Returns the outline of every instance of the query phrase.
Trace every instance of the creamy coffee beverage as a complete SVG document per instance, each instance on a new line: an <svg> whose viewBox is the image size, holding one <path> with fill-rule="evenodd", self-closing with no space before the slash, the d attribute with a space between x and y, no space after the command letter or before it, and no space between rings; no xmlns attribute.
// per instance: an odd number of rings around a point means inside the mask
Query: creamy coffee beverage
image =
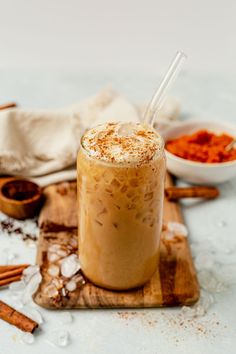
<svg viewBox="0 0 236 354"><path fill-rule="evenodd" d="M162 219L165 168L164 145L161 137L156 131L139 123L107 123L91 129L85 133L81 140L81 146L78 156L77 166L78 172L79 256L82 270L87 278L97 285L109 289L120 290L134 288L142 285L148 281L157 268L159 252L159 247Z"/></svg>

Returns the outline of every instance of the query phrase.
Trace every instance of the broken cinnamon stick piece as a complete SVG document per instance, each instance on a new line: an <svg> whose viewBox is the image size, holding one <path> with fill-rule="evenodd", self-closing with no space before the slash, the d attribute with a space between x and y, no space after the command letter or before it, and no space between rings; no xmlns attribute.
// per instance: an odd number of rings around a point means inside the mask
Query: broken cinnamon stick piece
<svg viewBox="0 0 236 354"><path fill-rule="evenodd" d="M169 187L165 189L165 194L166 198L170 201L175 201L182 198L202 198L211 199L215 198L219 195L219 191L216 187L200 186L193 186L191 187Z"/></svg>
<svg viewBox="0 0 236 354"><path fill-rule="evenodd" d="M7 103L0 105L0 110L9 109L9 108L13 108L17 107L17 104L14 102L11 102Z"/></svg>
<svg viewBox="0 0 236 354"><path fill-rule="evenodd" d="M23 314L19 312L2 301L0 301L0 318L10 324L15 326L23 331L33 333L36 328L38 327L38 323Z"/></svg>

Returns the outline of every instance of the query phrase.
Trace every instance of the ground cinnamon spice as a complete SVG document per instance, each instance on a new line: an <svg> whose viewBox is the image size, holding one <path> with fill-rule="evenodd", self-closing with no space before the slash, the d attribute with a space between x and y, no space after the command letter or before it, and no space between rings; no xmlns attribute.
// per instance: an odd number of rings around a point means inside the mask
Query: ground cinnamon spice
<svg viewBox="0 0 236 354"><path fill-rule="evenodd" d="M224 133L219 135L213 133L206 130L201 130L191 135L185 135L175 139L167 141L166 146L167 151L179 157L189 160L206 163L218 163L231 161L236 159L236 149L234 148L229 151L226 150L226 146L232 142L234 138L231 136Z"/></svg>

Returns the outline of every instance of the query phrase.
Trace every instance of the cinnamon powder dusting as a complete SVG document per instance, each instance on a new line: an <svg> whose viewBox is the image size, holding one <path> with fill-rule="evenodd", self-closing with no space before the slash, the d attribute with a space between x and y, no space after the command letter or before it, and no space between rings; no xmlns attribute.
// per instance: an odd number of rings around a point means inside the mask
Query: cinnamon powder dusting
<svg viewBox="0 0 236 354"><path fill-rule="evenodd" d="M87 151L90 156L109 163L124 164L135 164L139 165L147 163L150 161L159 157L162 151L162 139L158 133L151 128L138 123L106 123L90 130L86 132L82 139L82 146Z"/></svg>

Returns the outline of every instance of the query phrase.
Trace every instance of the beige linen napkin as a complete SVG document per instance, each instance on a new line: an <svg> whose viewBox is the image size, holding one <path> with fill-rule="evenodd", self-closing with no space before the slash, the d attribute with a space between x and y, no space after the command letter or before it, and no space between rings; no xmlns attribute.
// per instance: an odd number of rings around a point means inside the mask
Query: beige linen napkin
<svg viewBox="0 0 236 354"><path fill-rule="evenodd" d="M43 186L65 180L71 180L76 178L76 170L75 166L77 153L79 146L81 134L89 127L108 121L130 121L134 122L140 120L140 115L145 107L136 107L123 97L108 87L100 92L95 96L65 108L52 111L50 110L34 110L34 111L16 108L4 110L0 114L0 174L24 176L31 179ZM179 104L174 100L167 101L160 115L160 127L165 125L170 119L175 119L179 113Z"/></svg>

